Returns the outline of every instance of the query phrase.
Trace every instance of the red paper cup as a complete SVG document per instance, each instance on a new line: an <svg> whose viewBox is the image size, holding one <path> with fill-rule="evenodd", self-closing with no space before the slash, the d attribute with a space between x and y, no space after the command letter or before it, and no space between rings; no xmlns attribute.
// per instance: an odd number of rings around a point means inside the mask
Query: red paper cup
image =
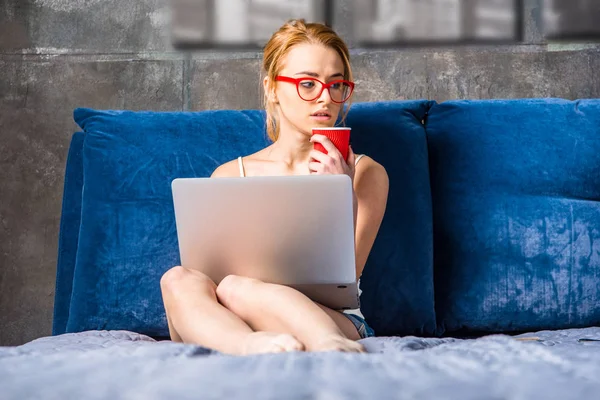
<svg viewBox="0 0 600 400"><path fill-rule="evenodd" d="M349 144L350 138L351 128L347 127L333 127L329 128L312 128L312 134L320 134L328 137L340 152L344 160L347 160L349 151ZM315 142L314 145L314 149L322 152L326 154L328 153L326 149L319 143Z"/></svg>

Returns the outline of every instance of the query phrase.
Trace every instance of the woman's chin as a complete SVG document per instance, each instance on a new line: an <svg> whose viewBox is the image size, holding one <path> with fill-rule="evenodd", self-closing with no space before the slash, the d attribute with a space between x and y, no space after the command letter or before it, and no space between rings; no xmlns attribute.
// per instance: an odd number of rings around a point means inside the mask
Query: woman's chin
<svg viewBox="0 0 600 400"><path fill-rule="evenodd" d="M329 128L334 127L336 121L332 118L328 120L322 120L312 119L311 117L311 124L309 125L311 129L314 128Z"/></svg>

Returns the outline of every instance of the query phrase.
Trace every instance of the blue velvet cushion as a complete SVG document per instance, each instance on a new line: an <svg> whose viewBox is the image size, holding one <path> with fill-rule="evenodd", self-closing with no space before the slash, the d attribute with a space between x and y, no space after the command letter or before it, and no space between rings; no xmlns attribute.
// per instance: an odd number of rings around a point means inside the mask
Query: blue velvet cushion
<svg viewBox="0 0 600 400"><path fill-rule="evenodd" d="M86 133L83 151L83 185L81 224L66 332L96 329L126 329L154 336L167 336L168 332L159 285L160 278L166 270L179 263L179 258L170 184L175 177L207 177L219 165L238 156L253 153L268 144L264 128L264 113L257 110L235 111L229 110L194 112L141 112L76 109L75 120ZM431 258L431 216L425 136L421 121L429 102L396 102L353 106L350 118L354 133L353 140L355 151L368 153L387 167L392 188L385 222L363 276L363 311L373 327L385 333L433 331L435 322L433 307L433 272Z"/></svg>
<svg viewBox="0 0 600 400"><path fill-rule="evenodd" d="M379 232L361 278L361 311L377 335L429 335L435 333L435 321L433 283L433 260L431 195L429 181L427 146L424 129L422 122L432 102L424 101L395 101L357 104L351 107L347 123L352 129L352 147L356 154L367 154L385 167L389 178L389 191L387 207Z"/></svg>
<svg viewBox="0 0 600 400"><path fill-rule="evenodd" d="M600 324L600 100L570 101L555 99L531 99L527 100L454 101L433 105L426 125L429 154L433 206L435 294L439 333L527 331L587 326Z"/></svg>
<svg viewBox="0 0 600 400"><path fill-rule="evenodd" d="M76 260L81 211L81 207L83 180L82 149L85 136L83 132L76 132L72 136L67 159L63 192L63 197L58 248L58 252L55 295L54 300L54 311L52 331L53 335L65 333L68 319L72 290L73 276Z"/></svg>
<svg viewBox="0 0 600 400"><path fill-rule="evenodd" d="M257 112L160 113L156 112L104 111L77 109L74 114L75 120L86 133L83 150L83 185L81 224L68 321L66 331L71 332L95 329L125 329L155 336L168 336L168 331L159 287L160 278L165 271L179 263L179 258L170 184L175 177L209 176L218 165L238 155L261 148L267 141L262 129L263 120Z"/></svg>

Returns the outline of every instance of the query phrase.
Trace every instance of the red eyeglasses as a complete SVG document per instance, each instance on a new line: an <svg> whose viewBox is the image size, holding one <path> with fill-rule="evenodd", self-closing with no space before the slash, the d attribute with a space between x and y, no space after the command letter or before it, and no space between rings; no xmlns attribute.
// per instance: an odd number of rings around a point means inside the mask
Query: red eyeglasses
<svg viewBox="0 0 600 400"><path fill-rule="evenodd" d="M333 102L338 103L343 103L349 99L354 89L354 83L346 80L340 80L332 81L328 83L324 83L315 78L309 77L295 78L284 76L276 76L276 80L295 84L300 98L306 101L313 101L320 97L324 89L327 89Z"/></svg>

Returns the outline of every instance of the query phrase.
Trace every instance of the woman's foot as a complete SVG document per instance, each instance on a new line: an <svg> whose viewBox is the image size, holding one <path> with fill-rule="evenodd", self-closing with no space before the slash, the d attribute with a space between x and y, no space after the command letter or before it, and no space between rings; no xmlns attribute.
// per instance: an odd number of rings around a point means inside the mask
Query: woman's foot
<svg viewBox="0 0 600 400"><path fill-rule="evenodd" d="M366 353L366 350L363 345L355 341L338 334L332 334L323 338L310 348L311 351L332 351L351 352Z"/></svg>
<svg viewBox="0 0 600 400"><path fill-rule="evenodd" d="M271 353L302 351L305 349L304 345L293 336L288 334L284 334L267 332L253 332L247 336L243 346L242 352L246 355L250 354Z"/></svg>

